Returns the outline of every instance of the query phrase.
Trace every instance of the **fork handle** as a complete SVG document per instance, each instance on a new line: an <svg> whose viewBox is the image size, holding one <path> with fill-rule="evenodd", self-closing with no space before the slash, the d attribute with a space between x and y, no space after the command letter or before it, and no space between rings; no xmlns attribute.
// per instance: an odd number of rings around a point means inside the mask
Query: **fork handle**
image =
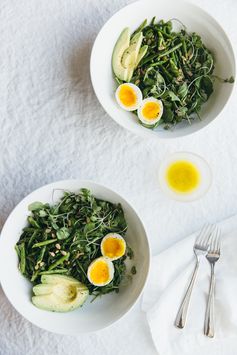
<svg viewBox="0 0 237 355"><path fill-rule="evenodd" d="M187 288L186 292L182 301L175 320L175 326L182 329L183 328L184 328L186 322L188 309L190 301L193 288L196 278L199 266L199 259L197 259L196 263L192 276L191 280Z"/></svg>
<svg viewBox="0 0 237 355"><path fill-rule="evenodd" d="M214 264L211 263L211 275L209 292L206 310L204 328L204 334L209 337L212 338L214 337L214 297L215 281L214 268Z"/></svg>

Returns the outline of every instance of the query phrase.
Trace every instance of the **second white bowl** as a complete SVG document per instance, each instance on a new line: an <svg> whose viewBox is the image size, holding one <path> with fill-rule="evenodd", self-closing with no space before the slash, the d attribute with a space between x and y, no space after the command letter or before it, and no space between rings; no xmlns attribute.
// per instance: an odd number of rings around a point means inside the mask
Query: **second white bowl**
<svg viewBox="0 0 237 355"><path fill-rule="evenodd" d="M233 84L224 84L216 81L213 94L204 106L201 112L202 121L196 120L190 125L186 122L179 124L172 130L166 131L161 127L157 130L153 131L143 127L138 122L134 114L125 111L118 107L115 98L115 93L116 85L114 81L111 65L111 58L114 46L122 30L126 27L130 27L133 32L146 18L150 21L155 15L159 19L169 20L173 18L177 18L185 24L189 32L197 32L202 38L205 44L213 53L216 60L214 73L223 78L229 78L232 74L235 78L235 62L234 53L230 42L225 32L215 19L205 11L194 4L186 2L182 0L162 0L158 1L150 0L141 0L133 3L123 8L110 18L107 23L103 26L96 39L92 50L90 66L92 84L99 101L107 113L119 124L125 128L137 134L145 137L164 138L173 138L187 135L195 132L206 126L218 116L226 104L230 96L233 89Z"/></svg>

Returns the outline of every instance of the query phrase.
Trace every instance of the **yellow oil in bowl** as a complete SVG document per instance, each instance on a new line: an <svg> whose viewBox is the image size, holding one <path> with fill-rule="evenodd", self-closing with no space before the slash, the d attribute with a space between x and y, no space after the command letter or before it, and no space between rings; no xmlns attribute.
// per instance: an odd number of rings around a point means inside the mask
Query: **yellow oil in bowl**
<svg viewBox="0 0 237 355"><path fill-rule="evenodd" d="M194 164L189 161L184 160L180 160L172 163L168 166L166 174L166 178L168 185L170 188L178 193L189 193L196 189L199 185L200 181L200 173L198 169Z"/></svg>
<svg viewBox="0 0 237 355"><path fill-rule="evenodd" d="M169 156L161 163L159 171L159 179L160 185L163 191L172 198L177 200L186 202L191 201L198 199L204 195L208 190L211 184L212 180L212 176L211 171L209 166L205 160L199 156L195 154L186 152L179 152L173 154Z"/></svg>

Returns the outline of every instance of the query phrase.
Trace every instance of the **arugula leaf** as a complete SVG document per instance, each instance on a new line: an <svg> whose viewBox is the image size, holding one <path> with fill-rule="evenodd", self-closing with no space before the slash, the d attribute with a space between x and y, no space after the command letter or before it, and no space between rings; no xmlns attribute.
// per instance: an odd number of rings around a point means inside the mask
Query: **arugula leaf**
<svg viewBox="0 0 237 355"><path fill-rule="evenodd" d="M204 90L207 96L207 100L212 93L213 91L213 85L212 81L209 76L204 76L203 78L202 76L201 85L202 89Z"/></svg>
<svg viewBox="0 0 237 355"><path fill-rule="evenodd" d="M56 233L56 235L59 240L66 239L70 236L70 233L68 228L64 227L63 227L59 229L58 229Z"/></svg>
<svg viewBox="0 0 237 355"><path fill-rule="evenodd" d="M180 98L172 91L166 91L162 96L161 98L164 99L170 98L171 101L180 101Z"/></svg>
<svg viewBox="0 0 237 355"><path fill-rule="evenodd" d="M182 100L187 96L188 92L188 87L186 82L183 83L183 84L179 86L177 94L180 99L181 100Z"/></svg>

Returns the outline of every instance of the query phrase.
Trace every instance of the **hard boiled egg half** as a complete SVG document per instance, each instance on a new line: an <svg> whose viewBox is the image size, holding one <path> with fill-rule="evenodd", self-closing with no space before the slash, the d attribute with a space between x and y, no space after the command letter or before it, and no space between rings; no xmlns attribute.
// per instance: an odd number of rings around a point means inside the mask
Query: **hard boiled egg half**
<svg viewBox="0 0 237 355"><path fill-rule="evenodd" d="M108 258L111 260L116 260L120 258L125 254L126 250L126 243L124 239L121 235L114 233L109 233L102 239L101 246L101 252L103 256Z"/></svg>
<svg viewBox="0 0 237 355"><path fill-rule="evenodd" d="M157 99L153 97L150 97L143 100L142 101L139 107L137 112L138 114L139 120L143 123L151 126L155 124L160 120L163 113L163 106L162 101Z"/></svg>
<svg viewBox="0 0 237 355"><path fill-rule="evenodd" d="M114 274L114 266L112 262L112 261L107 258L102 256L96 259L89 265L87 273L88 280L95 286L104 286L108 284L112 281Z"/></svg>
<svg viewBox="0 0 237 355"><path fill-rule="evenodd" d="M137 110L142 101L142 93L138 86L134 84L130 83L125 83L120 85L117 89L115 94L117 102L124 110L131 111Z"/></svg>

